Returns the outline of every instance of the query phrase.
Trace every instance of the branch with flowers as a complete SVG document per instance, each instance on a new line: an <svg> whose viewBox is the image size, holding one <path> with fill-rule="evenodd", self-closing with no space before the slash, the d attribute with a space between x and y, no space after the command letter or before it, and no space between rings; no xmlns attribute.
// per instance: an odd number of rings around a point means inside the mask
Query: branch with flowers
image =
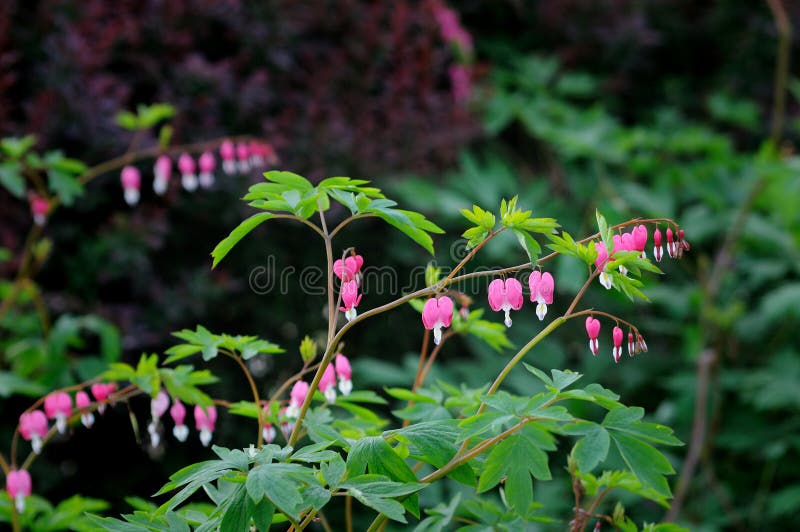
<svg viewBox="0 0 800 532"><path fill-rule="evenodd" d="M173 436L182 442L188 435L185 404L194 406L195 423L204 444L209 445L218 410L256 420L254 443L244 450L213 446L217 458L190 465L174 474L158 495L179 490L146 516L155 528L179 521L199 529L235 530L281 528L299 531L313 525L330 530L331 516L344 512L344 522L353 527L355 502L377 514L368 529L380 530L389 519L406 524L409 513L424 526L444 527L458 517L480 525L519 528L538 520L556 518L537 506L533 483L552 480L548 455L571 436L568 469L576 499L570 529L583 530L592 518L631 530L638 529L623 509L603 514L603 501L617 488L667 506L671 494L666 476L674 472L657 445L681 445L667 427L643 420L644 410L623 405L617 395L597 384L574 387L581 375L570 370L545 372L522 361L551 333L576 317L583 321L593 356L600 352L601 321L611 322L611 358L620 363L627 332L627 351L630 357L648 350L642 333L634 323L600 309L578 307L592 285L619 291L631 299L645 299L641 275L662 272L645 253L651 229L655 262L663 260L662 228L666 233L667 255L676 259L690 249L682 229L670 219L637 219L611 225L597 212L597 232L577 241L552 218L535 217L517 205L517 198L502 201L497 215L478 206L461 212L471 225L463 234L470 252L443 277L436 267L428 267L425 287L364 311L370 296L363 282L364 258L350 245L336 258L333 240L347 223L366 218L381 219L433 254L433 235L443 231L420 213L404 210L365 180L333 176L315 185L298 174L272 170L243 198L258 211L239 225L212 252L214 268L252 229L271 219L292 219L305 225L320 237L325 248L328 328L323 346L306 337L299 349L303 368L279 385L268 401L243 361L253 357L280 353L283 349L263 339L213 334L201 326L174 334L183 342L169 349L160 364L156 355L143 355L138 367L115 363L100 379L125 391L113 400L129 400L139 393L150 397L152 418L147 428L153 445L160 445L161 418L172 402ZM356 388L349 359L342 353L342 341L361 323L408 303L420 313L424 332L418 372L408 388L386 389L389 398L407 404L387 419L369 407L388 403L384 396ZM524 312L524 283L543 328L513 355L491 383L475 390L443 382L426 386L426 377L448 340L457 335L473 335L499 350L510 345L504 331L513 325L512 312ZM210 398L201 388L215 377L192 366L169 366L197 354L207 361L222 354L234 360L246 376L253 398L236 402ZM51 413L28 409L18 431L38 448L55 429L41 436L42 416L61 415L67 425L87 416L105 402L96 395L93 404L80 386L80 416L71 410L71 397L59 391ZM555 277L543 267L559 254L584 263L587 278L562 315L545 321L558 293ZM502 233L513 233L528 261L517 266L465 273L466 266L490 242ZM434 482L468 485L473 497L451 497L447 512L432 507L422 514L420 492ZM468 309L474 295L455 290L459 282L488 277L488 307L503 314L502 324L483 318L483 311ZM523 362L536 392L522 397L501 389L506 377ZM213 496L201 523L183 504L202 488ZM605 414L601 421L576 416L573 409L576 400L589 403ZM8 494L18 501L30 493L30 477L11 483ZM110 530L125 526L119 519L95 516L94 524ZM613 454L624 467L593 474ZM330 231L336 202L350 212ZM8 478L17 479L25 468L16 468L13 453ZM132 525L141 517L133 513L122 518ZM553 252L542 256L543 245ZM427 355L431 336L434 348Z"/></svg>

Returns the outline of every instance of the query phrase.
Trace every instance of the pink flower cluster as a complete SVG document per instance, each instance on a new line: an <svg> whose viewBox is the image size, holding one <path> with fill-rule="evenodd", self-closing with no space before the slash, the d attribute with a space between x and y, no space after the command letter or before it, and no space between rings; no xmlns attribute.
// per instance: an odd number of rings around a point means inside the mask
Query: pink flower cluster
<svg viewBox="0 0 800 532"><path fill-rule="evenodd" d="M342 281L340 293L343 306L339 309L344 312L348 322L357 317L357 311L356 307L360 303L362 296L359 292L361 277L361 271L364 261L363 257L359 255L355 255L336 260L333 265L334 274Z"/></svg>
<svg viewBox="0 0 800 532"><path fill-rule="evenodd" d="M601 326L600 321L592 316L588 316L585 322L586 331L589 337L589 346L592 354L596 356L599 350L599 342L598 338ZM633 356L636 352L640 351L647 352L647 345L641 334L637 334L636 340L632 331L629 331L627 338L627 348L629 356ZM613 341L612 353L615 363L618 363L622 355L622 346L624 334L622 329L616 324L612 331L612 343Z"/></svg>
<svg viewBox="0 0 800 532"><path fill-rule="evenodd" d="M220 155L225 174L245 173L253 169L275 164L278 160L275 151L270 144L254 141L235 144L229 139L220 144ZM177 161L177 168L181 175L181 184L185 190L191 192L200 187L207 189L213 186L215 180L214 173L216 166L216 159L210 151L205 151L196 160L188 153L181 154ZM120 179L126 202L132 206L137 204L140 198L141 174L137 167L129 165L122 169ZM161 155L156 159L153 169L153 189L156 194L161 195L165 194L169 186L173 165L172 159L167 155ZM36 216L33 199L30 205ZM42 207L36 206L40 212Z"/></svg>
<svg viewBox="0 0 800 532"><path fill-rule="evenodd" d="M195 405L193 413L195 420L195 428L198 430L201 443L205 446L209 445L211 441L217 418L217 412L214 406L203 407L199 405ZM185 442L188 437L189 429L185 422L187 413L186 408L178 398L173 398L173 403L169 411L174 423L173 435L179 442ZM166 406L164 399L160 399L160 404L152 408L152 412L154 416L152 423L156 424L158 420L155 414L158 412L166 412ZM154 401L159 401L158 396ZM153 442L154 447L157 442Z"/></svg>
<svg viewBox="0 0 800 532"><path fill-rule="evenodd" d="M339 392L345 396L350 394L353 387L351 379L352 371L349 361L343 354L337 353L332 363L327 366L319 383L319 388L329 404L335 402L337 396L336 387L337 379ZM287 439L294 427L294 422L299 416L301 408L307 397L310 389L309 382L299 380L293 386L290 392L290 398L288 406L280 412L281 416L281 429ZM263 431L264 440L268 443L273 442L276 434L271 423L265 423ZM266 405L263 410L267 411L268 407Z"/></svg>

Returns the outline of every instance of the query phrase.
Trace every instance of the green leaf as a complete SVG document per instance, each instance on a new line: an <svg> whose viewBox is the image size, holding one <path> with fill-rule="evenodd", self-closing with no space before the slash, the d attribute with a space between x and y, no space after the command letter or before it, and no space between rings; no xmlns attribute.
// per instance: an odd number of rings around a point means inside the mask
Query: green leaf
<svg viewBox="0 0 800 532"><path fill-rule="evenodd" d="M392 498L412 494L427 486L427 484L394 482L381 475L360 475L342 484L339 489L344 489L361 503L396 521L403 523L407 522L404 516L405 511L402 505Z"/></svg>
<svg viewBox="0 0 800 532"><path fill-rule="evenodd" d="M553 386L560 391L568 387L582 377L582 374L568 370L562 371L552 368L551 373L553 377Z"/></svg>
<svg viewBox="0 0 800 532"><path fill-rule="evenodd" d="M115 115L115 121L118 125L124 129L131 131L141 129L137 115L129 111L121 111Z"/></svg>
<svg viewBox="0 0 800 532"><path fill-rule="evenodd" d="M248 506L246 496L246 491L244 485L238 485L224 511L222 520L220 524L220 532L245 532L249 530L249 521Z"/></svg>
<svg viewBox="0 0 800 532"><path fill-rule="evenodd" d="M248 496L247 503L248 513L252 518L257 530L261 532L266 532L272 523L275 510L275 508L269 501L265 499L255 502L250 498Z"/></svg>
<svg viewBox="0 0 800 532"><path fill-rule="evenodd" d="M680 440L673 435L673 431L668 427L659 424L640 421L644 414L644 410L639 407L620 407L612 409L608 412L603 421L603 426L612 430L626 433L637 438L661 444L678 446L683 444Z"/></svg>
<svg viewBox="0 0 800 532"><path fill-rule="evenodd" d="M224 239L215 247L211 254L213 258L212 268L214 268L242 238L263 222L274 217L274 214L265 212L256 214L251 216L242 222Z"/></svg>
<svg viewBox="0 0 800 532"><path fill-rule="evenodd" d="M35 145L36 141L35 135L28 135L24 137L7 137L0 140L0 149L7 155L9 159L19 159L31 148Z"/></svg>
<svg viewBox="0 0 800 532"><path fill-rule="evenodd" d="M139 129L146 129L154 126L158 123L175 115L175 109L171 104L157 103L147 105L139 105L137 108L138 115Z"/></svg>
<svg viewBox="0 0 800 532"><path fill-rule="evenodd" d="M255 467L249 472L245 485L248 495L255 503L265 497L281 511L293 520L297 520L304 503L300 491L302 484L290 474L305 469L294 464L270 463L272 464L263 464Z"/></svg>
<svg viewBox="0 0 800 532"><path fill-rule="evenodd" d="M478 483L477 492L482 493L494 487L504 478L506 479L505 487L506 497L510 506L519 512L525 512L533 500L531 475L542 480L550 480L551 476L547 462L547 454L522 434L518 432L509 436L497 445L493 447L486 459L483 470Z"/></svg>
<svg viewBox="0 0 800 532"><path fill-rule="evenodd" d="M600 425L592 424L590 429L586 432L585 436L576 443L572 451L572 455L576 462L581 472L590 472L600 463L606 458L610 444L610 437L608 431Z"/></svg>
<svg viewBox="0 0 800 532"><path fill-rule="evenodd" d="M518 229L512 229L520 245L527 255L532 265L536 262L541 252L541 247L537 241L526 231Z"/></svg>
<svg viewBox="0 0 800 532"><path fill-rule="evenodd" d="M674 473L673 468L663 454L650 445L627 435L615 431L610 434L617 448L626 464L631 471L641 482L643 486L651 488L661 495L667 497L671 496L670 489L664 475Z"/></svg>
<svg viewBox="0 0 800 532"><path fill-rule="evenodd" d="M314 189L313 185L305 178L297 174L291 172L274 170L264 173L265 178L269 181L287 186L289 189L296 190L303 193L310 192Z"/></svg>
<svg viewBox="0 0 800 532"><path fill-rule="evenodd" d="M23 198L25 191L25 182L21 172L19 163L12 161L7 161L0 164L0 184L4 187L14 196L18 198Z"/></svg>
<svg viewBox="0 0 800 532"><path fill-rule="evenodd" d="M49 189L60 198L64 205L68 206L72 205L75 199L83 194L84 190L83 186L75 177L70 174L54 168L52 168L47 171Z"/></svg>

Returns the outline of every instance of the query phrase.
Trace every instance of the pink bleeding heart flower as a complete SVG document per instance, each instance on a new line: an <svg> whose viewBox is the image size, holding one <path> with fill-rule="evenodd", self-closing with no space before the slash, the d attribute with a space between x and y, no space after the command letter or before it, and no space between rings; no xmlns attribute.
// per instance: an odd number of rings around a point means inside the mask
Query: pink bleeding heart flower
<svg viewBox="0 0 800 532"><path fill-rule="evenodd" d="M299 416L301 407L305 401L309 390L309 384L306 382L301 380L294 384L290 393L290 400L289 407L287 408L285 413L287 418L295 419Z"/></svg>
<svg viewBox="0 0 800 532"><path fill-rule="evenodd" d="M236 145L236 153L238 161L238 168L240 173L244 173L248 172L250 168L249 159L250 153L248 145L243 142L241 142Z"/></svg>
<svg viewBox="0 0 800 532"><path fill-rule="evenodd" d="M35 224L42 227L46 222L47 215L50 209L50 205L47 199L34 193L30 193L28 197L30 208Z"/></svg>
<svg viewBox="0 0 800 532"><path fill-rule="evenodd" d="M151 420L148 426L148 432L150 436L152 447L157 447L160 443L159 420L168 411L170 404L170 399L168 394L162 388L155 397L151 399Z"/></svg>
<svg viewBox="0 0 800 532"><path fill-rule="evenodd" d="M123 168L120 175L120 181L123 188L125 201L128 205L133 206L137 204L140 198L141 176L138 168L129 165Z"/></svg>
<svg viewBox="0 0 800 532"><path fill-rule="evenodd" d="M586 330L589 337L589 346L592 354L596 356L598 352L599 348L599 342L598 338L601 326L600 321L591 316L586 318L585 324Z"/></svg>
<svg viewBox="0 0 800 532"><path fill-rule="evenodd" d="M222 160L223 171L229 175L236 173L235 152L235 148L233 142L230 140L224 140L220 146L220 156Z"/></svg>
<svg viewBox="0 0 800 532"><path fill-rule="evenodd" d="M342 394L346 396L349 395L352 389L351 373L352 375L351 367L348 359L343 354L337 354L335 360L335 371L339 381L339 389Z"/></svg>
<svg viewBox="0 0 800 532"><path fill-rule="evenodd" d="M198 160L199 174L199 183L202 188L210 188L214 182L214 170L216 166L216 162L214 156L209 152L207 151L202 153Z"/></svg>
<svg viewBox="0 0 800 532"><path fill-rule="evenodd" d="M676 242L674 241L673 232L671 228L667 228L666 232L667 244L667 250L670 258L678 258L678 247Z"/></svg>
<svg viewBox="0 0 800 532"><path fill-rule="evenodd" d="M215 406L201 407L200 405L196 405L194 409L194 413L196 428L200 432L199 437L203 446L207 447L211 440L217 418L217 412Z"/></svg>
<svg viewBox="0 0 800 532"><path fill-rule="evenodd" d="M105 411L106 404L105 404L116 389L116 384L112 383L96 383L91 386L91 392L97 402L102 404L98 405L98 410L101 414Z"/></svg>
<svg viewBox="0 0 800 532"><path fill-rule="evenodd" d="M293 430L295 425L294 418L290 418L288 415L288 408L285 407L279 411L280 429L285 438L288 440Z"/></svg>
<svg viewBox="0 0 800 532"><path fill-rule="evenodd" d="M334 368L334 364L329 364L324 372L319 384L319 388L329 403L334 403L336 398L336 377Z"/></svg>
<svg viewBox="0 0 800 532"><path fill-rule="evenodd" d="M266 443L271 443L275 440L276 436L276 431L271 422L265 422L262 430L262 434L263 438ZM265 418L270 415L271 412L268 404L263 407L262 411Z"/></svg>
<svg viewBox="0 0 800 532"><path fill-rule="evenodd" d="M554 287L554 280L551 274L548 272L541 273L537 270L532 272L529 278L530 300L537 302L536 314L540 321L543 320L547 312L547 305L553 303Z"/></svg>
<svg viewBox="0 0 800 532"><path fill-rule="evenodd" d="M637 338L637 346L638 350L639 350L646 353L648 349L647 345L642 335L638 333Z"/></svg>
<svg viewBox="0 0 800 532"><path fill-rule="evenodd" d="M19 425L20 434L26 441L30 441L35 454L40 454L42 448L43 440L46 436L48 431L48 423L46 415L40 410L32 410L34 411L24 413L20 416Z"/></svg>
<svg viewBox="0 0 800 532"><path fill-rule="evenodd" d="M636 344L633 333L632 331L629 331L627 339L627 344L628 352L631 357L635 354L636 348Z"/></svg>
<svg viewBox="0 0 800 532"><path fill-rule="evenodd" d="M170 409L170 414L175 424L173 430L173 434L178 441L185 442L188 436L189 430L188 426L185 425L186 409L185 407L179 399L175 398L172 406Z"/></svg>
<svg viewBox="0 0 800 532"><path fill-rule="evenodd" d="M276 152L272 145L270 143L266 143L262 145L263 155L264 153L265 162L270 165L276 165L279 161Z"/></svg>
<svg viewBox="0 0 800 532"><path fill-rule="evenodd" d="M91 428L94 422L94 415L89 409L91 404L91 400L89 396L85 391L81 390L76 393L75 400L76 408L81 411L81 423L87 428Z"/></svg>
<svg viewBox="0 0 800 532"><path fill-rule="evenodd" d="M263 145L256 141L252 141L249 143L250 157L250 163L253 168L258 168L264 166L264 152Z"/></svg>
<svg viewBox="0 0 800 532"><path fill-rule="evenodd" d="M681 256L683 251L690 251L690 245L685 238L685 233L683 229L679 229L677 233L678 239L678 255Z"/></svg>
<svg viewBox="0 0 800 532"><path fill-rule="evenodd" d="M607 273L606 268L610 258L608 251L604 243L600 241L595 241L594 245L597 252L597 257L595 261L595 265L597 269L601 270L599 277L599 281L606 289L610 289L612 286L612 277ZM613 256L613 248L611 254Z"/></svg>
<svg viewBox="0 0 800 532"><path fill-rule="evenodd" d="M161 155L156 160L154 164L154 172L153 189L156 194L162 195L166 192L172 172L172 162L169 156L165 155Z"/></svg>
<svg viewBox="0 0 800 532"><path fill-rule="evenodd" d="M615 363L618 363L621 357L622 353L622 349L623 333L622 329L617 326L615 326L612 332L613 345L612 353Z"/></svg>
<svg viewBox="0 0 800 532"><path fill-rule="evenodd" d="M48 418L56 420L56 425L59 432L63 434L66 430L67 423L68 419L72 412L72 400L69 394L65 392L55 392L45 396L44 409Z"/></svg>
<svg viewBox="0 0 800 532"><path fill-rule="evenodd" d="M661 261L663 256L662 235L660 229L656 228L653 235L654 243L654 247L653 251L654 257L657 262Z"/></svg>
<svg viewBox="0 0 800 532"><path fill-rule="evenodd" d="M360 282L360 272L364 262L363 256L359 255L346 257L344 260L338 259L334 262L333 267L334 274L340 279L344 281L355 280Z"/></svg>
<svg viewBox="0 0 800 532"><path fill-rule="evenodd" d="M357 306L360 302L362 297L358 292L358 283L354 280L343 282L341 289L341 298L343 305L340 310L344 312L348 321L352 321L357 315Z"/></svg>
<svg viewBox="0 0 800 532"><path fill-rule="evenodd" d="M6 480L6 489L10 499L14 501L16 509L19 514L23 513L25 508L25 498L30 496L32 492L32 483L30 475L27 470L10 470L7 475Z"/></svg>
<svg viewBox="0 0 800 532"><path fill-rule="evenodd" d="M500 279L495 279L489 284L488 291L488 301L493 311L503 311L505 315L504 323L508 328L513 324L510 315L511 310L519 310L522 306L523 302L522 285L516 278L510 278L506 280Z"/></svg>
<svg viewBox="0 0 800 532"><path fill-rule="evenodd" d="M181 174L181 182L184 189L190 192L195 191L198 185L196 173L196 165L194 159L188 153L184 153L179 157L178 164L178 168Z"/></svg>
<svg viewBox="0 0 800 532"><path fill-rule="evenodd" d="M439 298L434 297L427 300L423 308L422 319L425 329L429 330L433 330L434 342L437 346L440 343L442 335L441 329L451 325L453 313L453 302L447 295Z"/></svg>
<svg viewBox="0 0 800 532"><path fill-rule="evenodd" d="M647 242L648 236L648 231L645 225L640 224L635 227L632 231L634 242L634 250L641 252L641 258L646 258L646 254L645 250Z"/></svg>

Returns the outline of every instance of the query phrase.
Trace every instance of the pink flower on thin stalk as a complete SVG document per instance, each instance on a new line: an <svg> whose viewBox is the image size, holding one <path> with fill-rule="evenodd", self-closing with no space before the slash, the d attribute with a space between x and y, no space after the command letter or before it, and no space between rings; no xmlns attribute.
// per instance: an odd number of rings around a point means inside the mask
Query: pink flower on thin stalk
<svg viewBox="0 0 800 532"><path fill-rule="evenodd" d="M6 478L6 489L10 499L14 501L16 509L18 513L23 513L25 508L25 498L30 496L32 491L32 483L30 475L27 470L10 470Z"/></svg>
<svg viewBox="0 0 800 532"><path fill-rule="evenodd" d="M199 437L203 446L207 447L211 441L217 418L217 412L214 406L203 407L197 404L194 409L194 413L196 428L199 432Z"/></svg>
<svg viewBox="0 0 800 532"><path fill-rule="evenodd" d="M309 384L306 382L301 380L294 384L290 393L290 402L285 414L287 418L295 419L299 416L301 407L305 400L309 390Z"/></svg>
<svg viewBox="0 0 800 532"><path fill-rule="evenodd" d="M319 384L319 388L325 397L328 403L334 403L336 399L336 378L334 364L328 364Z"/></svg>
<svg viewBox="0 0 800 532"><path fill-rule="evenodd" d="M189 192L196 190L198 185L196 173L196 165L192 156L187 153L183 153L179 158L178 163L178 168L181 174L181 183L184 189Z"/></svg>
<svg viewBox="0 0 800 532"><path fill-rule="evenodd" d="M357 306L360 302L362 297L358 292L358 283L354 280L343 282L341 289L341 297L343 305L340 310L344 312L348 321L352 321L357 315Z"/></svg>
<svg viewBox="0 0 800 532"><path fill-rule="evenodd" d="M155 398L151 399L151 420L148 426L148 432L150 436L152 447L158 447L160 440L160 434L158 429L160 418L166 413L169 408L170 402L169 395L163 389L160 390Z"/></svg>
<svg viewBox="0 0 800 532"><path fill-rule="evenodd" d="M447 295L439 298L434 297L427 300L423 308L422 315L422 319L425 329L429 330L433 330L434 342L437 346L440 343L442 335L442 329L451 325L453 313L453 302Z"/></svg>
<svg viewBox="0 0 800 532"><path fill-rule="evenodd" d="M154 172L153 189L156 194L162 195L167 191L172 171L172 162L169 156L165 155L161 155L156 160L154 164Z"/></svg>
<svg viewBox="0 0 800 532"><path fill-rule="evenodd" d="M489 284L488 291L488 301L493 311L503 311L505 315L504 323L508 328L513 324L510 315L510 310L520 310L523 304L522 284L516 278L510 278L506 280L500 279L495 279Z"/></svg>
<svg viewBox="0 0 800 532"><path fill-rule="evenodd" d="M343 354L337 354L335 360L335 371L339 381L339 389L342 394L346 396L349 395L352 389L351 373L352 375L351 367L348 359Z"/></svg>
<svg viewBox="0 0 800 532"><path fill-rule="evenodd" d="M20 416L19 425L20 434L25 440L31 442L33 452L38 455L41 452L43 440L47 434L48 430L48 423L46 415L40 410L32 410L34 411L24 413Z"/></svg>
<svg viewBox="0 0 800 532"><path fill-rule="evenodd" d="M30 193L28 198L31 211L35 224L42 227L46 222L47 215L49 211L50 207L48 200L34 193Z"/></svg>
<svg viewBox="0 0 800 532"><path fill-rule="evenodd" d="M139 170L135 167L130 165L123 168L120 175L120 179L124 194L124 199L128 205L133 206L137 204L140 198L141 176Z"/></svg>
<svg viewBox="0 0 800 532"><path fill-rule="evenodd" d="M547 313L547 305L553 303L554 287L554 280L551 274L548 272L541 273L537 270L532 272L529 278L530 300L537 302L536 314L541 322Z"/></svg>
<svg viewBox="0 0 800 532"><path fill-rule="evenodd" d="M621 328L617 326L615 326L612 332L613 346L612 353L615 363L618 363L620 359L622 354L622 350L623 332Z"/></svg>
<svg viewBox="0 0 800 532"><path fill-rule="evenodd" d="M216 166L216 162L214 156L209 152L207 151L202 153L198 160L199 174L199 183L202 188L210 188L214 183L214 170Z"/></svg>
<svg viewBox="0 0 800 532"><path fill-rule="evenodd" d="M220 146L220 156L222 160L223 171L229 175L236 173L235 150L234 143L230 140L224 140Z"/></svg>
<svg viewBox="0 0 800 532"><path fill-rule="evenodd" d="M186 409L185 407L179 399L175 398L172 406L170 409L170 414L175 424L173 430L173 434L176 439L181 442L185 442L188 436L189 430L188 426L185 425Z"/></svg>
<svg viewBox="0 0 800 532"><path fill-rule="evenodd" d="M87 428L91 428L94 422L94 415L89 409L91 404L91 400L89 396L85 391L81 390L76 393L75 400L76 407L81 411L81 423Z"/></svg>
<svg viewBox="0 0 800 532"><path fill-rule="evenodd" d="M591 351L593 355L597 355L599 348L599 342L598 338L601 325L600 321L591 316L586 318L585 324L586 330L589 337L589 346Z"/></svg>
<svg viewBox="0 0 800 532"><path fill-rule="evenodd" d="M63 434L66 430L68 419L72 412L72 400L69 394L65 392L54 392L45 397L44 408L46 414L48 418L56 420L56 425L59 432Z"/></svg>

